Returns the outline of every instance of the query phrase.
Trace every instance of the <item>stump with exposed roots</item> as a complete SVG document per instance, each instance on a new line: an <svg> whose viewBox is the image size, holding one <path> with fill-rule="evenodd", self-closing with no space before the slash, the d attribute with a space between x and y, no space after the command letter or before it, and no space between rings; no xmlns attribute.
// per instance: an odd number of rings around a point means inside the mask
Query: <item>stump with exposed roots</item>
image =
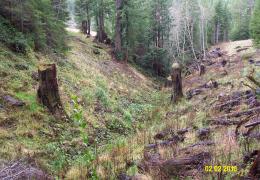
<svg viewBox="0 0 260 180"><path fill-rule="evenodd" d="M175 103L183 97L182 85L181 68L179 64L178 63L174 63L172 66L171 79L172 77L172 95L171 99L173 103Z"/></svg>
<svg viewBox="0 0 260 180"><path fill-rule="evenodd" d="M60 98L58 86L56 65L54 64L44 64L39 66L38 70L39 78L39 87L37 93L39 102L48 108L51 113L57 118L65 118L66 114L63 108Z"/></svg>

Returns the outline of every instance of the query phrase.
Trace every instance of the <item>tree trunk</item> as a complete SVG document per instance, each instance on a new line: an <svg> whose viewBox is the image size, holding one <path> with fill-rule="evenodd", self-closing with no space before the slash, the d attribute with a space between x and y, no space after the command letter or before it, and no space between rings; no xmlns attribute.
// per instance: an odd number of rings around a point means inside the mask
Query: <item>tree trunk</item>
<svg viewBox="0 0 260 180"><path fill-rule="evenodd" d="M178 63L174 63L172 66L172 72L171 74L173 90L172 93L172 97L171 99L173 103L175 103L180 99L183 97L182 85L181 68L179 64Z"/></svg>
<svg viewBox="0 0 260 180"><path fill-rule="evenodd" d="M199 69L199 75L201 76L205 74L206 69L204 64L200 64Z"/></svg>
<svg viewBox="0 0 260 180"><path fill-rule="evenodd" d="M122 18L122 14L123 0L116 0L116 24L115 31L116 29L115 42L115 50L116 54L117 52L121 52L122 50L122 26L121 22Z"/></svg>
<svg viewBox="0 0 260 180"><path fill-rule="evenodd" d="M103 3L102 1L100 6L102 7L98 7L101 9L99 9L98 18L98 29L97 36L98 36L97 38L100 43L104 43L105 39L106 41L107 36L105 32L104 19Z"/></svg>
<svg viewBox="0 0 260 180"><path fill-rule="evenodd" d="M58 118L62 118L66 117L66 113L64 112L63 107L61 103L58 87L57 76L56 78L57 73L55 64L45 64L40 66L38 70L39 78L39 87L37 92L39 101L45 106L46 106L53 115Z"/></svg>
<svg viewBox="0 0 260 180"><path fill-rule="evenodd" d="M91 27L91 20L89 12L89 8L87 5L86 9L87 13L87 30L86 34L89 35L90 35Z"/></svg>

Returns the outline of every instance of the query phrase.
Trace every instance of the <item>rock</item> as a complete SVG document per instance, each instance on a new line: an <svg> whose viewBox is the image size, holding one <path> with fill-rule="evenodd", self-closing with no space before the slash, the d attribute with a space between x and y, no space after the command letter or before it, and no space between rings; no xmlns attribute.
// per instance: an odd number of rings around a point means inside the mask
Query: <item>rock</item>
<svg viewBox="0 0 260 180"><path fill-rule="evenodd" d="M97 49L94 49L93 52L94 54L99 55L100 53L101 52Z"/></svg>
<svg viewBox="0 0 260 180"><path fill-rule="evenodd" d="M16 64L15 67L17 70L28 70L30 68L26 65L22 64Z"/></svg>
<svg viewBox="0 0 260 180"><path fill-rule="evenodd" d="M1 103L0 106L0 110L4 109L4 107Z"/></svg>
<svg viewBox="0 0 260 180"><path fill-rule="evenodd" d="M25 105L26 104L22 101L16 99L8 95L4 96L3 95L3 99L8 105L13 106L20 107Z"/></svg>
<svg viewBox="0 0 260 180"><path fill-rule="evenodd" d="M200 129L197 131L197 135L200 140L202 140L207 139L210 134L210 129L208 128L204 128Z"/></svg>

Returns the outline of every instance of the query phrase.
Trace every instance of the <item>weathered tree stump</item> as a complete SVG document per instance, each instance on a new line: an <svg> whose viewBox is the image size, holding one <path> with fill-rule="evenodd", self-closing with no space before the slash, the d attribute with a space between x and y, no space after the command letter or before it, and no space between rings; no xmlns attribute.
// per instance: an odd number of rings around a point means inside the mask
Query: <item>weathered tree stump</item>
<svg viewBox="0 0 260 180"><path fill-rule="evenodd" d="M206 68L204 64L201 64L199 68L199 75L201 76L205 74L206 70Z"/></svg>
<svg viewBox="0 0 260 180"><path fill-rule="evenodd" d="M172 66L172 71L171 75L172 81L172 89L173 87L172 95L171 99L173 103L175 103L180 99L183 97L182 85L181 68L179 64L178 63L174 63Z"/></svg>
<svg viewBox="0 0 260 180"><path fill-rule="evenodd" d="M43 64L45 65L40 65L38 69L39 79L39 87L37 93L39 101L45 106L46 106L53 115L58 118L62 118L66 117L66 113L64 112L62 104L60 98L58 86L57 77L56 65L54 64Z"/></svg>

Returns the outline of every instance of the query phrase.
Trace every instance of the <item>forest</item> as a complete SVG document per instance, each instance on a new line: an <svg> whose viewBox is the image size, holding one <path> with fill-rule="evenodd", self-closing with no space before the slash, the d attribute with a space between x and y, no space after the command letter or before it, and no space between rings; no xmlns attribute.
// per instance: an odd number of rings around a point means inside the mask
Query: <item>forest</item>
<svg viewBox="0 0 260 180"><path fill-rule="evenodd" d="M132 180L205 179L260 179L260 27L260 0L0 0L0 179L6 180L35 179L43 180L60 179L109 179Z"/></svg>

